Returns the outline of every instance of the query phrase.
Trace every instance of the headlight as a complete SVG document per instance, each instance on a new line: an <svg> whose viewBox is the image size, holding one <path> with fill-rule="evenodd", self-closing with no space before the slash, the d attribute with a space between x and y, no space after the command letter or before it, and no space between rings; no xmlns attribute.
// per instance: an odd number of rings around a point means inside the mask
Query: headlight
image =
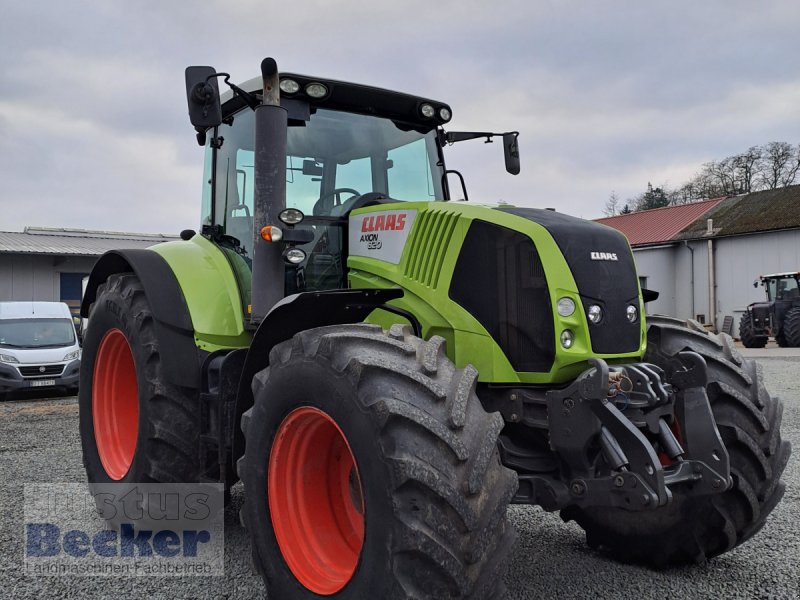
<svg viewBox="0 0 800 600"><path fill-rule="evenodd" d="M73 351L66 354L62 360L66 361L78 359L81 357L81 350L79 349L74 351Z"/></svg>
<svg viewBox="0 0 800 600"><path fill-rule="evenodd" d="M302 249L296 248L290 248L285 251L284 255L284 259L291 264L296 265L302 263L306 258L306 253Z"/></svg>
<svg viewBox="0 0 800 600"><path fill-rule="evenodd" d="M561 344L565 349L569 349L573 344L574 339L573 334L571 330L568 329L561 332L560 338Z"/></svg>
<svg viewBox="0 0 800 600"><path fill-rule="evenodd" d="M626 315L629 322L634 323L638 320L638 312L637 308L633 305L628 305L626 309Z"/></svg>
<svg viewBox="0 0 800 600"><path fill-rule="evenodd" d="M557 311L559 315L563 317L567 317L573 314L576 308L575 303L572 299L567 297L563 297L558 300L557 305Z"/></svg>
<svg viewBox="0 0 800 600"><path fill-rule="evenodd" d="M289 94L293 94L299 91L300 86L295 80L289 79L284 79L280 81L279 87L282 92Z"/></svg>
<svg viewBox="0 0 800 600"><path fill-rule="evenodd" d="M303 212L295 208L286 208L280 212L278 216L281 221L286 224L291 225L297 224L301 222L304 218Z"/></svg>
<svg viewBox="0 0 800 600"><path fill-rule="evenodd" d="M19 362L17 358L13 356L10 355L0 354L0 362L10 363L14 363L18 364Z"/></svg>
<svg viewBox="0 0 800 600"><path fill-rule="evenodd" d="M589 321L594 324L598 324L602 320L603 314L602 308L598 305L591 305L588 309L587 314Z"/></svg>
<svg viewBox="0 0 800 600"><path fill-rule="evenodd" d="M312 98L319 99L324 97L328 94L328 90L326 86L320 83L310 83L306 85L305 90L306 94Z"/></svg>
<svg viewBox="0 0 800 600"><path fill-rule="evenodd" d="M452 115L450 110L445 107L443 107L439 109L439 114L440 118L444 121L448 121L450 120Z"/></svg>
<svg viewBox="0 0 800 600"><path fill-rule="evenodd" d="M435 109L431 104L425 103L420 106L420 111L422 115L427 118L432 118L435 114Z"/></svg>

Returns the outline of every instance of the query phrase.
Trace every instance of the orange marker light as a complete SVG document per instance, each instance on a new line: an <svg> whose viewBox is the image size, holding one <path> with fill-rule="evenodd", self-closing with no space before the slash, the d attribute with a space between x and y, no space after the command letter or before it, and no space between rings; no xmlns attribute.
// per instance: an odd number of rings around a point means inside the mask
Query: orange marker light
<svg viewBox="0 0 800 600"><path fill-rule="evenodd" d="M262 239L268 242L279 242L282 238L282 231L277 227L268 225L261 228L260 233Z"/></svg>

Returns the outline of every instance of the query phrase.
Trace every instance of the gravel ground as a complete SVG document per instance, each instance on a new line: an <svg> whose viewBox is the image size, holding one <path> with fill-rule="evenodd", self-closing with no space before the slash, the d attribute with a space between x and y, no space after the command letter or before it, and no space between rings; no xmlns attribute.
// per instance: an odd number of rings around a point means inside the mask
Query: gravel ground
<svg viewBox="0 0 800 600"><path fill-rule="evenodd" d="M796 460L791 460L783 477L788 487L783 501L772 514L764 529L746 544L704 566L658 571L619 565L591 551L584 543L582 531L574 524L563 524L557 515L529 507L512 507L510 516L520 535L506 578L510 598L677 598L800 598L800 530L796 519L800 494L800 469ZM236 517L242 498L240 487L233 488L233 502L226 513L225 577L120 577L27 577L22 575L23 539L22 499L24 482L85 482L80 452L76 398L41 399L0 402L0 588L3 597L14 598L260 598L264 596L261 580L251 572L248 541ZM785 400L783 435L800 452L800 356L784 356L780 358L760 358L768 389Z"/></svg>

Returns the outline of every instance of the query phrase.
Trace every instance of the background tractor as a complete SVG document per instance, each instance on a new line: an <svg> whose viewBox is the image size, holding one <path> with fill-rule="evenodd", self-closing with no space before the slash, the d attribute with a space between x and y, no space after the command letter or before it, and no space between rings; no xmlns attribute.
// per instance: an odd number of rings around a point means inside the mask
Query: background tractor
<svg viewBox="0 0 800 600"><path fill-rule="evenodd" d="M273 59L262 61L262 77L218 93L218 79L229 77L209 67L190 67L186 73L190 118L206 151L201 232L183 231L181 241L103 255L92 272L81 311L91 317L85 337L80 389L81 437L89 482L244 482L243 522L251 536L254 563L274 598L491 598L502 595L502 577L515 537L505 512L509 503L537 504L583 526L589 544L621 560L659 566L704 560L729 550L758 531L784 492L780 478L791 449L780 437L781 403L767 394L755 364L740 357L728 336L710 335L693 323L645 316L643 297L628 240L618 231L549 210L468 204L464 177L444 166L446 145L472 139L502 139L506 169L519 172L517 133L445 131L452 109L442 102L362 85L279 72Z"/></svg>
<svg viewBox="0 0 800 600"><path fill-rule="evenodd" d="M800 272L761 275L754 283L754 288L760 284L765 288L767 295L767 302L759 302L750 304L740 320L739 331L741 341L747 348L763 348L771 335L781 347L800 347Z"/></svg>

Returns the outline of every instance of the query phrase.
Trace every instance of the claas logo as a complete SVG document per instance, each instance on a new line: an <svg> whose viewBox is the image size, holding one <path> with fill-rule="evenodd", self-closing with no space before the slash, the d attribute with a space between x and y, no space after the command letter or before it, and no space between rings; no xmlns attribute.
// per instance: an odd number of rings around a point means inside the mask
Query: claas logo
<svg viewBox="0 0 800 600"><path fill-rule="evenodd" d="M404 229L406 222L406 213L397 214L392 213L388 214L381 214L374 216L366 216L362 222L361 232L395 231Z"/></svg>
<svg viewBox="0 0 800 600"><path fill-rule="evenodd" d="M617 253L603 252L596 252L594 251L589 254L592 261L618 261Z"/></svg>

